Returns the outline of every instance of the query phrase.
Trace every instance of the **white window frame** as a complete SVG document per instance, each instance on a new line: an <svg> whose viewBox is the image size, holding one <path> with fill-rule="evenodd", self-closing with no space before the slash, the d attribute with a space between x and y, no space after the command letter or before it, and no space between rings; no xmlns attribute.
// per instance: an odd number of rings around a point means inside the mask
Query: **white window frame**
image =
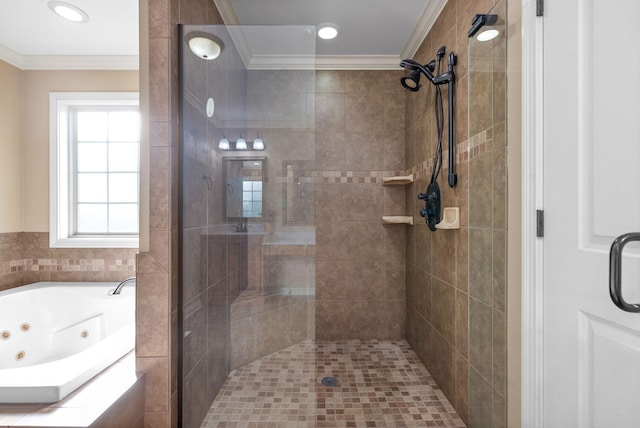
<svg viewBox="0 0 640 428"><path fill-rule="evenodd" d="M69 112L73 107L82 106L134 106L139 108L139 94L135 92L51 92L49 98L50 134L50 197L49 201L50 221L49 231L51 248L139 248L139 235L74 235L70 225L73 197L71 190L70 182L73 171L70 163Z"/></svg>

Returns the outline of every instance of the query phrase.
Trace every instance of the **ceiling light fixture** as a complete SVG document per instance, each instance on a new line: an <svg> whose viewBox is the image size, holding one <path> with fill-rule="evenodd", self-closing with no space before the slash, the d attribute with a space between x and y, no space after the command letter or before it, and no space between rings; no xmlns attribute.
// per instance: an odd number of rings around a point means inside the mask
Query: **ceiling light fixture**
<svg viewBox="0 0 640 428"><path fill-rule="evenodd" d="M69 21L77 23L85 23L89 21L89 17L84 11L77 7L69 3L63 1L55 0L50 0L47 4L50 9L57 15Z"/></svg>
<svg viewBox="0 0 640 428"><path fill-rule="evenodd" d="M187 35L189 48L196 56L206 60L213 60L219 57L223 49L223 45L221 41L210 35L205 33L195 33Z"/></svg>
<svg viewBox="0 0 640 428"><path fill-rule="evenodd" d="M477 40L482 42L487 41L489 41L495 38L499 35L499 31L495 29L488 29L484 31L483 31L476 36Z"/></svg>
<svg viewBox="0 0 640 428"><path fill-rule="evenodd" d="M328 24L319 24L317 34L321 39L328 40L334 39L338 35L339 31L339 27L335 24L326 23Z"/></svg>

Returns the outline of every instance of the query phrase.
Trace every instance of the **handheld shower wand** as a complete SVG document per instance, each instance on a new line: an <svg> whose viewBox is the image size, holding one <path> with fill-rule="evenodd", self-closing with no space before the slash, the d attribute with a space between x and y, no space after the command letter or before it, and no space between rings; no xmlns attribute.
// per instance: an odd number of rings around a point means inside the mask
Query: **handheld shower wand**
<svg viewBox="0 0 640 428"><path fill-rule="evenodd" d="M424 65L409 59L401 60L400 66L411 72L401 78L401 83L404 88L416 93L420 88L420 75L424 74L435 87L435 107L438 139L431 178L430 182L425 193L419 193L418 198L425 201L425 207L420 213L425 219L430 230L435 231L436 225L440 222L441 200L441 193L437 180L442 164L442 139L444 123L444 110L440 85L448 84L448 112L449 116L448 131L448 184L452 189L457 183L457 176L455 172L454 139L454 104L455 76L454 67L457 61L456 55L452 52L448 56L448 70L440 74L440 64L446 53L446 49L443 45L436 53L436 59Z"/></svg>

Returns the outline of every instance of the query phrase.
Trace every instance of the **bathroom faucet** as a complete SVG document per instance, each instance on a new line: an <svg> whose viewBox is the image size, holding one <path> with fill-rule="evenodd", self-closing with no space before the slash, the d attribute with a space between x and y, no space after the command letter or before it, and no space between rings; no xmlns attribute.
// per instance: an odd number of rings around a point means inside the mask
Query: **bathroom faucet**
<svg viewBox="0 0 640 428"><path fill-rule="evenodd" d="M136 281L136 277L131 277L124 280L118 284L118 286L114 289L109 291L109 295L118 295L120 294L122 289L127 283Z"/></svg>
<svg viewBox="0 0 640 428"><path fill-rule="evenodd" d="M247 218L243 217L241 217L240 220L240 222L236 229L237 232L248 232Z"/></svg>

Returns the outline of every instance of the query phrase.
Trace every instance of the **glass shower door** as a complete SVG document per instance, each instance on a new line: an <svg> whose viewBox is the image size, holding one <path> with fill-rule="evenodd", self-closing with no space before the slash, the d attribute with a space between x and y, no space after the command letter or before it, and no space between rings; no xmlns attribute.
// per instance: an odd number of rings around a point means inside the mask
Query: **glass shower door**
<svg viewBox="0 0 640 428"><path fill-rule="evenodd" d="M297 344L309 343L315 336L314 312L315 290L315 114L315 28L303 26L237 26L182 26L181 209L179 322L181 327L179 396L180 418L184 427L198 427L208 420L218 420L225 413L230 400L237 402L232 390L224 388L234 380L231 372L242 376L242 370L261 358ZM222 50L215 59L204 59L190 51L189 41L197 38L216 43ZM311 391L315 379L308 379Z"/></svg>

